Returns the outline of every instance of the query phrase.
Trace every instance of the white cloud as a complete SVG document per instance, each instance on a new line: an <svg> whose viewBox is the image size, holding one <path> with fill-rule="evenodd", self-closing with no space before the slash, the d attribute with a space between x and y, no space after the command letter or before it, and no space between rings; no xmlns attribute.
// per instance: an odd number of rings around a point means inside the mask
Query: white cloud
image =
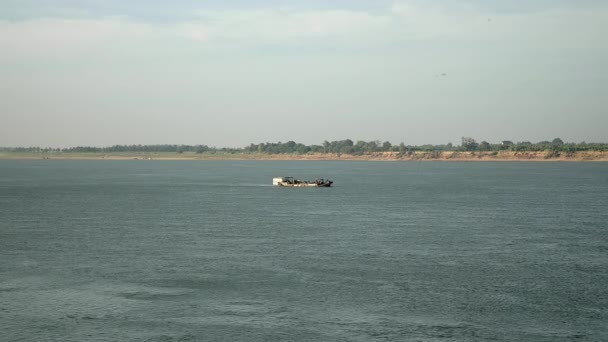
<svg viewBox="0 0 608 342"><path fill-rule="evenodd" d="M539 12L512 14L488 14L471 7L448 8L421 4L417 2L398 2L378 13L348 10L280 10L272 9L248 10L199 11L197 19L170 24L164 24L134 21L126 17L115 17L96 19L39 19L23 21L0 21L0 50L4 53L0 59L43 56L74 56L109 49L163 49L164 45L188 44L202 48L229 47L246 49L252 46L270 44L291 46L298 44L314 47L316 43L340 43L342 47L353 46L367 47L383 44L386 49L410 41L463 41L522 42L539 45L592 47L600 43L607 32L608 7L573 9L555 9Z"/></svg>
<svg viewBox="0 0 608 342"><path fill-rule="evenodd" d="M389 29L390 20L388 16L373 15L363 12L340 10L312 11L297 11L275 10L267 10L231 11L199 11L199 20L177 25L176 29L188 37L198 40L211 41L220 43L233 42L252 44L314 38L318 39L331 38L359 37L365 35L382 32Z"/></svg>
<svg viewBox="0 0 608 342"><path fill-rule="evenodd" d="M543 11L506 13L485 12L476 7L464 5L447 7L443 6L425 5L413 1L405 2L401 1L394 4L390 9L394 19L400 26L400 32L408 38L422 40L441 39L445 40L480 41L529 41L541 45L558 43L571 40L575 43L580 42L579 38L600 40L602 35L607 33L608 25L608 6L573 8L562 8L558 7L547 9Z"/></svg>
<svg viewBox="0 0 608 342"><path fill-rule="evenodd" d="M127 39L135 42L154 33L154 28L150 25L131 22L123 18L89 19L54 19L41 19L18 22L0 22L0 49L5 55L12 54L19 57L28 56L34 57L42 56L78 55L87 51L103 49L104 45L111 44L114 39Z"/></svg>
<svg viewBox="0 0 608 342"><path fill-rule="evenodd" d="M483 29L480 25L487 25L487 19L483 14L473 8L468 7L450 8L428 5L415 5L405 2L398 2L393 5L390 10L393 17L400 27L407 38L414 39L461 38L471 39L478 38L479 34Z"/></svg>

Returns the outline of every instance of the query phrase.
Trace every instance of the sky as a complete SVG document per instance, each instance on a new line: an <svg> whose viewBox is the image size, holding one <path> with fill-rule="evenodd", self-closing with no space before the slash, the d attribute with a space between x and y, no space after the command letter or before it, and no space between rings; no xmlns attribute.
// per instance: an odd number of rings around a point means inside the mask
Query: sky
<svg viewBox="0 0 608 342"><path fill-rule="evenodd" d="M250 143L288 141L317 144L325 140L377 140L411 144L459 144L462 136L493 142L550 140L559 137L568 142L608 142L608 2L601 0L436 0L263 1L53 0L1 0L0 21L0 146L104 146L118 144L204 144L221 147L242 147Z"/></svg>

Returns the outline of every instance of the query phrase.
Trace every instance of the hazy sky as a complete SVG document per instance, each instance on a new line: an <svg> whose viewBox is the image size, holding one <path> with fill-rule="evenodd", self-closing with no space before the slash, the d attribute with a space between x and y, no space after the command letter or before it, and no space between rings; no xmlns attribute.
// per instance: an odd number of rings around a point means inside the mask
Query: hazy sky
<svg viewBox="0 0 608 342"><path fill-rule="evenodd" d="M525 140L608 141L608 2L588 0L483 0L391 1L374 0L244 1L2 0L0 15L0 146L55 146L174 143L243 146L253 142L296 140L305 143L320 143L323 139L385 140L410 144L460 142L461 136L471 136L480 141Z"/></svg>

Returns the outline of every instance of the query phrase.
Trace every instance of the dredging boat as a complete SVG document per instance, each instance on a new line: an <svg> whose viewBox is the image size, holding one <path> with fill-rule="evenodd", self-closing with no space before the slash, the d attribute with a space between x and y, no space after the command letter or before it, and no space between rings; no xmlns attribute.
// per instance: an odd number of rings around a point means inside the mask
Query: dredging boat
<svg viewBox="0 0 608 342"><path fill-rule="evenodd" d="M333 183L333 181L325 179L316 179L313 181L305 181L296 179L293 177L274 177L273 180L273 185L277 186L290 187L330 187Z"/></svg>

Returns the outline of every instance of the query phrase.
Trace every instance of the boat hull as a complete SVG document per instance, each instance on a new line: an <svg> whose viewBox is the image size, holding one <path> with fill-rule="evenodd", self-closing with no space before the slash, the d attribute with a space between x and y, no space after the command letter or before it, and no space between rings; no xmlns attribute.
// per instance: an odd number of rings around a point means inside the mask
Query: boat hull
<svg viewBox="0 0 608 342"><path fill-rule="evenodd" d="M313 181L304 181L298 180L292 177L277 177L273 179L273 185L277 186L286 187L331 187L334 181L322 179L317 179Z"/></svg>
<svg viewBox="0 0 608 342"><path fill-rule="evenodd" d="M281 182L281 183L278 184L278 186L285 187L331 187L331 183L316 184L312 183L311 185L311 183L305 184L307 183L299 184L286 184Z"/></svg>

